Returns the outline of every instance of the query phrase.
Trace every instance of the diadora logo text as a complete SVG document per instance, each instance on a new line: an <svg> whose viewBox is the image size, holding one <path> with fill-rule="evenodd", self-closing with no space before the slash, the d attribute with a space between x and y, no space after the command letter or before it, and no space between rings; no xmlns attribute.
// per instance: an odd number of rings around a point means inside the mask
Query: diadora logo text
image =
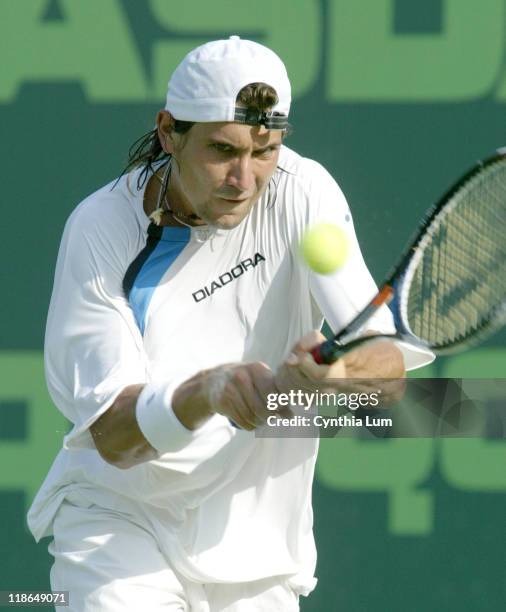
<svg viewBox="0 0 506 612"><path fill-rule="evenodd" d="M254 268L261 262L265 261L265 257L261 254L257 252L253 257L244 259L230 270L224 273L207 285L191 294L196 302L199 302L209 297L217 290L222 288L234 280L241 276L250 269Z"/></svg>

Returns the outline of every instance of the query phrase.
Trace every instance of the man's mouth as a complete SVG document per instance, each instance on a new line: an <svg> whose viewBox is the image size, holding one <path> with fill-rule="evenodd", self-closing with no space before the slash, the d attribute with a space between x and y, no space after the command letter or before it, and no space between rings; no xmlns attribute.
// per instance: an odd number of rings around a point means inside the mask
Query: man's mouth
<svg viewBox="0 0 506 612"><path fill-rule="evenodd" d="M221 196L218 197L221 197L219 198L228 202L234 203L238 204L237 203L245 202L248 198L229 198Z"/></svg>

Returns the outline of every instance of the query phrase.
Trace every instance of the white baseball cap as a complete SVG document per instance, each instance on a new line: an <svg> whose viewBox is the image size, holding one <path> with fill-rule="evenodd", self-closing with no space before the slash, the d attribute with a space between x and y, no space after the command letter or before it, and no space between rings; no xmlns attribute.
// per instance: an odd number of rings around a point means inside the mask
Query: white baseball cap
<svg viewBox="0 0 506 612"><path fill-rule="evenodd" d="M197 122L236 121L253 125L262 124L271 129L284 129L287 125L287 121L291 100L291 88L286 69L281 59L269 48L249 40L244 40L237 36L232 36L228 39L209 42L196 48L187 54L175 70L169 81L165 108L178 120ZM268 113L256 112L251 113L236 107L236 98L241 89L247 84L259 82L269 85L276 91L278 102Z"/></svg>

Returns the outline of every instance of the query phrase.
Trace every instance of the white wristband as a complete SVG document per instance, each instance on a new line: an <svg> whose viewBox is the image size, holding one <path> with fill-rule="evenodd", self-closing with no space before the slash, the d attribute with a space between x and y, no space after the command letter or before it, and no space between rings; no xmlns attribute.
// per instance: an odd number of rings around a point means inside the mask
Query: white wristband
<svg viewBox="0 0 506 612"><path fill-rule="evenodd" d="M174 413L172 407L172 394L181 382L173 383L150 383L145 386L138 398L136 406L136 418L140 429L147 441L161 454L179 451L195 438L195 432L188 429L182 424Z"/></svg>

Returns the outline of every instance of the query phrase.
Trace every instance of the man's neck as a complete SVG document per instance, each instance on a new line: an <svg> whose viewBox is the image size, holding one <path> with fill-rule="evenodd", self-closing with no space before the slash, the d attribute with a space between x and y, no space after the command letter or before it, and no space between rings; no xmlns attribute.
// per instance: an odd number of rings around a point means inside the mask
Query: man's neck
<svg viewBox="0 0 506 612"><path fill-rule="evenodd" d="M185 210L187 207L182 206L175 187L173 177L170 177L167 193L161 197L160 206L163 210L160 219L160 226L173 226L178 227L191 225L196 226L207 224L199 218L192 212L189 213ZM163 173L166 167L164 167L149 177L145 191L143 204L145 214L149 217L156 210L163 182Z"/></svg>

